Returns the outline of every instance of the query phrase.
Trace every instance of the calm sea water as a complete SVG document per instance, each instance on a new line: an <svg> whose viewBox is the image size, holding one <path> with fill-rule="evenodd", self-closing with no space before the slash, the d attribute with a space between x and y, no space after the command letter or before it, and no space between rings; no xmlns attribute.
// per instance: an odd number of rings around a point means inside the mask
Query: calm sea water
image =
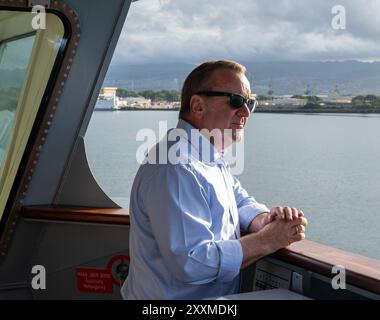
<svg viewBox="0 0 380 320"><path fill-rule="evenodd" d="M276 205L288 205L303 209L309 221L307 239L371 257L380 259L380 115L338 115L260 114L252 115L245 133L245 158L244 173L237 177L250 194L269 207ZM136 150L143 143L136 140L137 131L142 127L154 129L158 136L158 120L167 120L169 128L177 124L177 111L120 111L118 112L94 112L85 138L88 157L94 175L103 189L122 206L128 206L128 199L133 179L138 167L136 159Z"/></svg>

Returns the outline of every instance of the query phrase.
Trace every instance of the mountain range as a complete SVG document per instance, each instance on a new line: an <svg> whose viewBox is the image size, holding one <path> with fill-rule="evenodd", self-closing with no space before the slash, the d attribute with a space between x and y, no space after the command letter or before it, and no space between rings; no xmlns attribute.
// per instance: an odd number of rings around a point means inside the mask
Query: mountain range
<svg viewBox="0 0 380 320"><path fill-rule="evenodd" d="M351 61L315 62L273 61L271 62L242 62L247 68L247 76L251 83L253 92L264 95L268 94L269 89L273 90L273 95L294 94L335 94L346 95L370 93L375 94L380 94L380 62L369 62ZM103 86L114 86L134 91L151 90L180 90L187 75L197 64L193 63L149 63L151 64L128 65L111 65L106 76Z"/></svg>

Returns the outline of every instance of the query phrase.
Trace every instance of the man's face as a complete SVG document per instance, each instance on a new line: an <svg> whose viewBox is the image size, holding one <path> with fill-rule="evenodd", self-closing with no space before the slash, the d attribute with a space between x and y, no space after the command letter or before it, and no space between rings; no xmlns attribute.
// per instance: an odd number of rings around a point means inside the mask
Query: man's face
<svg viewBox="0 0 380 320"><path fill-rule="evenodd" d="M243 134L243 130L247 124L250 113L246 103L238 109L233 109L230 105L230 98L227 96L201 96L206 106L205 111L201 120L201 127L209 130L218 129L222 131L226 129L232 129L225 132L232 132L232 136L224 135L224 149L233 142L242 140ZM250 94L250 85L248 80L245 75L232 70L225 69L215 71L211 78L209 83L211 84L209 91L218 91L242 95L246 98L249 98Z"/></svg>

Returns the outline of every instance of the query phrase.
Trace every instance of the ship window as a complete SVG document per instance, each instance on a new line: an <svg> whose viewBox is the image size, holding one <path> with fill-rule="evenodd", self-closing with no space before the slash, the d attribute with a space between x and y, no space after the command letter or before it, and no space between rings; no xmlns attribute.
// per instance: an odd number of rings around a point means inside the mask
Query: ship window
<svg viewBox="0 0 380 320"><path fill-rule="evenodd" d="M380 204L380 86L379 23L368 23L363 26L360 21L373 21L368 8L360 1L345 6L351 19L346 28L336 22L343 16L331 13L334 7L327 2L317 6L298 1L280 1L278 6L269 7L266 1L235 1L231 11L231 1L176 0L146 0L132 4L122 33L86 134L86 149L92 171L105 192L121 205L127 207L133 180L139 167L136 157L152 145L147 141L155 143L170 128L176 125L179 111L167 110L176 104L170 101L170 92L179 91L186 76L196 65L206 60L230 59L242 62L247 68L247 76L259 101L259 106L251 116L245 130L244 157L239 158L239 165L244 171L237 177L250 195L269 206L286 205L302 208L310 222L306 235L308 239L375 258L380 260L380 221L378 212Z"/></svg>
<svg viewBox="0 0 380 320"><path fill-rule="evenodd" d="M29 12L23 12L0 10L0 218L3 212L8 198L40 105L53 69L54 64L64 36L64 26L62 22L55 14L46 13L46 28L35 30L32 23L33 15Z"/></svg>

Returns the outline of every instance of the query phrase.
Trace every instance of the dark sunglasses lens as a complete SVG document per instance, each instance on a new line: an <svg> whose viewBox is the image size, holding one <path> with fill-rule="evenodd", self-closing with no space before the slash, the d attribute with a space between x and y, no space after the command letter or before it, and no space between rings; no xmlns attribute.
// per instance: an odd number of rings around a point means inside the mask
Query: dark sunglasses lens
<svg viewBox="0 0 380 320"><path fill-rule="evenodd" d="M233 108L240 108L244 103L244 98L238 95L232 95L230 99L230 103Z"/></svg>

